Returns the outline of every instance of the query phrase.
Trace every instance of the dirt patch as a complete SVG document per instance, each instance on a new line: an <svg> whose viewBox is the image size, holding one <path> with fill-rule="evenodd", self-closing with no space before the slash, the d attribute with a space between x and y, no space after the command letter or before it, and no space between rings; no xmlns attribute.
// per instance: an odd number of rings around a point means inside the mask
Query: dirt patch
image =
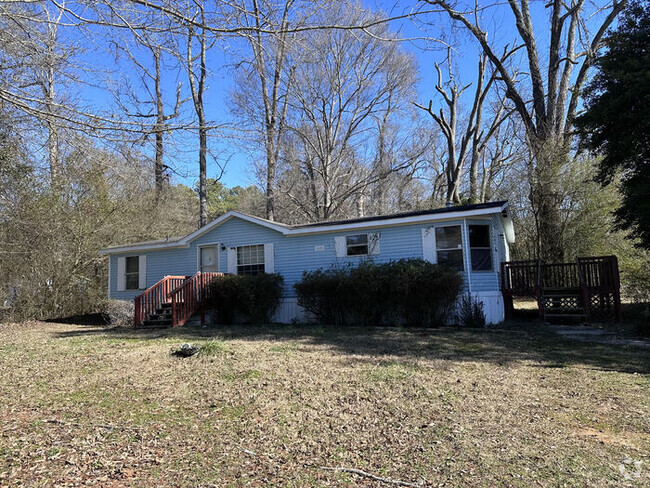
<svg viewBox="0 0 650 488"><path fill-rule="evenodd" d="M638 449L650 442L650 434L635 432L621 432L617 433L605 432L590 428L583 428L576 431L576 435L583 437L593 438L595 440L604 444L630 447Z"/></svg>

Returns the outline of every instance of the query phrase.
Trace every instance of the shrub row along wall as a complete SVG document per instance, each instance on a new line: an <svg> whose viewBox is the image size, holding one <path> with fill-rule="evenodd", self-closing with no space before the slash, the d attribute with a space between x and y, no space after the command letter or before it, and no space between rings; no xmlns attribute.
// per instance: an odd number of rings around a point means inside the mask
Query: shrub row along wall
<svg viewBox="0 0 650 488"><path fill-rule="evenodd" d="M316 316L321 323L341 325L386 325L399 324L409 326L440 326L446 323L460 294L463 282L462 276L455 270L419 259L405 259L378 264L369 261L353 267L323 269L304 273L302 280L294 285L298 298L298 304Z"/></svg>
<svg viewBox="0 0 650 488"><path fill-rule="evenodd" d="M210 286L208 305L216 310L218 323L230 324L237 322L246 322L258 324L270 322L271 318L276 311L282 297L283 284L284 280L282 275L277 273L271 274L264 273L254 276L226 275L213 281Z"/></svg>

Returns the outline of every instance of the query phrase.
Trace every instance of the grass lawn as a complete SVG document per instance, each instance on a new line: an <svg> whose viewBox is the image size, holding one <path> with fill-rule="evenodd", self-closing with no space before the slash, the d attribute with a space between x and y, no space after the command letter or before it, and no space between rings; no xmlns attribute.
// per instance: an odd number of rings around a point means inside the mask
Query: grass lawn
<svg viewBox="0 0 650 488"><path fill-rule="evenodd" d="M521 330L467 331L446 329L430 331L284 326L150 331L108 330L95 327L34 322L20 325L0 325L0 486L82 485L123 486L391 486L354 473L322 469L342 467L362 470L375 476L427 486L645 486L650 485L650 350L573 342L530 327ZM204 346L200 355L184 359L170 356L170 348L190 341Z"/></svg>

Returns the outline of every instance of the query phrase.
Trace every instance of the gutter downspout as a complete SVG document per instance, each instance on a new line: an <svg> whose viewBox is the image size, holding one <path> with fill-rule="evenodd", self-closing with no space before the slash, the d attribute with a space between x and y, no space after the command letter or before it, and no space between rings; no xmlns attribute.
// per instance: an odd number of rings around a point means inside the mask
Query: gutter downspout
<svg viewBox="0 0 650 488"><path fill-rule="evenodd" d="M469 243L469 233L467 221L464 217L463 222L463 232L467 239L462 239L464 262L467 278L468 291L471 296L472 294L471 267L471 251Z"/></svg>

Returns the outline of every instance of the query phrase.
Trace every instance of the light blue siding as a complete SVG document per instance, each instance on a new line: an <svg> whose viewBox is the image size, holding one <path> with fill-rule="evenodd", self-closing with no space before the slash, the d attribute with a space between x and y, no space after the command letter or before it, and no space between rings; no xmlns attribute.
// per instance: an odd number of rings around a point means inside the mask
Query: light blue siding
<svg viewBox="0 0 650 488"><path fill-rule="evenodd" d="M188 247L117 254L110 255L110 294L113 299L132 299L142 291L117 292L117 257L147 254L146 280L148 288L167 275L192 275L198 271L198 246L207 244L218 243L219 272L227 272L227 251L220 250L222 244L227 248L246 245L274 243L275 271L284 275L286 299L296 296L292 285L301 279L303 272L335 266L357 265L361 260L368 259L381 262L413 257L419 258L423 257L422 229L433 226L458 225L463 226L463 243L466 254L468 250L467 228L462 220L452 220L441 222L370 228L340 232L285 236L280 232L234 217L193 240ZM467 224L476 223L487 223L492 225L493 260L495 270L483 272L472 272L470 276L472 291L499 291L498 266L502 252L499 236L502 232L500 219L497 215L493 218L467 220ZM376 233L380 235L380 253L374 256L336 257L334 242L336 237L360 233Z"/></svg>

